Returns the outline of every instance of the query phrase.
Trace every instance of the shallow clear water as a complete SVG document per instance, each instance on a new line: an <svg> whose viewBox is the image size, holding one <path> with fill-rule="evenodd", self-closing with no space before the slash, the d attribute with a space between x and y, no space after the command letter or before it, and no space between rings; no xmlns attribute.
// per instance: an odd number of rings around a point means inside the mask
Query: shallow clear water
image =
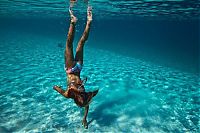
<svg viewBox="0 0 200 133"><path fill-rule="evenodd" d="M140 132L145 133L170 132L177 133L188 132L197 133L200 127L199 114L200 105L199 48L199 24L198 11L199 1L173 0L154 0L132 1L122 1L94 0L90 2L94 9L94 18L89 39L85 46L84 67L80 77L89 77L85 87L88 92L100 88L98 95L94 99L91 104L88 117L89 127L86 131L81 125L81 121L83 116L84 110L76 106L73 100L65 99L51 88L55 85L62 85L64 89L66 86L66 76L63 68L64 60L64 51L68 24L68 17L67 10L68 2L55 0L54 2L40 0L36 1L2 0L0 4L0 85L0 133L21 132L102 132ZM86 5L80 2L74 8L79 20L76 29L76 34L74 43L75 47L84 28L85 12Z"/></svg>
<svg viewBox="0 0 200 133"><path fill-rule="evenodd" d="M1 74L0 107L1 111L0 130L2 132L45 132L49 131L56 132L61 132L71 131L80 132L84 131L95 132L109 131L114 132L182 132L197 132L199 129L199 88L200 88L198 76L162 66L156 65L142 61L138 59L120 55L107 51L89 47L89 41L86 46L85 55L85 65L82 73L82 77L88 76L88 81L86 86L87 90L93 90L100 87L100 92L94 99L91 105L90 111L88 119L91 122L88 130L84 130L80 122L83 115L83 110L79 109L72 101L64 98L53 90L52 86L56 84L66 86L65 73L63 67L63 49L56 44L60 42L61 38L50 38L34 35L21 33L20 35L10 33L10 35L4 35L1 39Z"/></svg>

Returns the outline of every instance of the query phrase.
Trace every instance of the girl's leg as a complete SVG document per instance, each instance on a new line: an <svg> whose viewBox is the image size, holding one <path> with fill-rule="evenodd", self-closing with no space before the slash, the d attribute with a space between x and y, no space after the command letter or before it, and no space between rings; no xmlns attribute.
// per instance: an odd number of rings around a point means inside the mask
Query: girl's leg
<svg viewBox="0 0 200 133"><path fill-rule="evenodd" d="M69 68L73 67L74 60L73 49L73 44L75 29L76 22L77 20L75 16L74 16L72 11L70 8L69 11L71 19L70 25L68 33L67 41L66 42L65 57L65 65L68 69Z"/></svg>
<svg viewBox="0 0 200 133"><path fill-rule="evenodd" d="M91 24L92 18L92 14L91 7L88 7L87 12L87 21L85 29L81 38L79 42L78 43L77 49L76 50L75 61L76 61L82 65L83 63L83 49L85 42L88 38Z"/></svg>

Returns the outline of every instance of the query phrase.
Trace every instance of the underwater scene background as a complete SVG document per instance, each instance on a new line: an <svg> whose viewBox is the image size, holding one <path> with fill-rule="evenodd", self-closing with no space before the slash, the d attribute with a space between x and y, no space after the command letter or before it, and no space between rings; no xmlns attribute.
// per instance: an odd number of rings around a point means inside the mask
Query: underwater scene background
<svg viewBox="0 0 200 133"><path fill-rule="evenodd" d="M100 88L98 95L93 100L91 104L88 116L89 125L89 129L84 129L81 124L84 110L77 107L72 100L66 99L57 93L51 88L55 85L61 85L66 89L66 75L64 69L64 52L69 23L69 15L68 13L69 1L59 0L0 0L0 7L0 110L0 133L20 132L124 132L140 132L144 133L171 132L177 133L187 132L198 133L200 128L199 115L200 102L199 55L199 11L200 5L199 1L193 0L117 0L91 0L87 3L86 1L79 0L73 6L73 10L78 19L74 43L74 49L84 29L86 18L86 11L88 3L93 9L93 20L90 34L84 50L84 66L81 74L81 78L88 77L88 81L85 87L88 92Z"/></svg>

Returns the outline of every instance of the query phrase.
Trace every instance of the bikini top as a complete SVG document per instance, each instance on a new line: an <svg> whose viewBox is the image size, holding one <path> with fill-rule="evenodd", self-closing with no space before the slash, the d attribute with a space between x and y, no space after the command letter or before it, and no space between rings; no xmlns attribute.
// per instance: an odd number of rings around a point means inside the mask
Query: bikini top
<svg viewBox="0 0 200 133"><path fill-rule="evenodd" d="M83 106L87 105L91 98L88 98L90 97L88 96L92 94L85 92L84 84L86 83L87 79L86 77L85 79L80 82L81 83L76 83L75 81L71 81L68 85L68 87L74 86L78 88L77 89L80 91L78 92L70 91L71 98L73 98L76 104L80 107L85 107Z"/></svg>

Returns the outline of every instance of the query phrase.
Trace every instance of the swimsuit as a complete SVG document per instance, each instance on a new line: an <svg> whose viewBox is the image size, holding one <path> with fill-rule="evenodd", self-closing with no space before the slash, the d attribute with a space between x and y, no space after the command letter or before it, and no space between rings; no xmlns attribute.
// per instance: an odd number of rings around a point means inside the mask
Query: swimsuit
<svg viewBox="0 0 200 133"><path fill-rule="evenodd" d="M65 67L65 70L67 74L72 74L81 72L82 68L82 65L81 64L77 62L75 66L70 69L69 69Z"/></svg>

